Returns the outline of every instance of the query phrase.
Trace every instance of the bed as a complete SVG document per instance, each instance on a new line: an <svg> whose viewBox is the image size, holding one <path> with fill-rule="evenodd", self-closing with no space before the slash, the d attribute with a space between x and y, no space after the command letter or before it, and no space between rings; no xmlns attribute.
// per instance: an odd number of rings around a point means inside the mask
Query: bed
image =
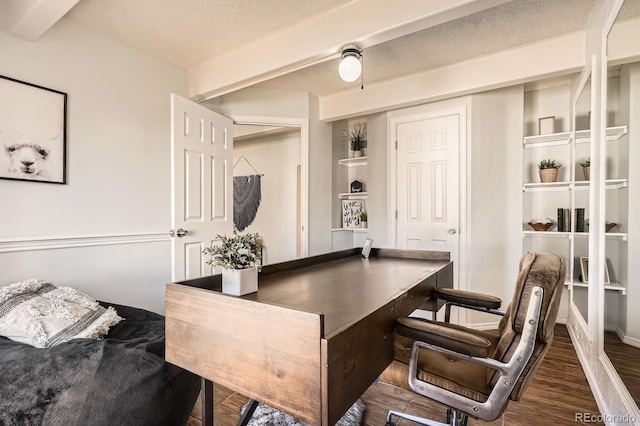
<svg viewBox="0 0 640 426"><path fill-rule="evenodd" d="M81 338L72 340L44 349L13 341L0 336L0 426L19 425L154 425L186 425L199 393L201 384L200 377L164 361L165 342L164 317L142 309L100 302L101 307L112 306L124 320L109 329L108 334L101 340Z"/></svg>

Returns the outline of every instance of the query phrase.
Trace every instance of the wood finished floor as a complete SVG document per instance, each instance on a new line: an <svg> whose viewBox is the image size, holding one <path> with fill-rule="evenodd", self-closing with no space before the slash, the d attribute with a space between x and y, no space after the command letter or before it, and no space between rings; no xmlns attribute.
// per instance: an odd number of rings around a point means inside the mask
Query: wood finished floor
<svg viewBox="0 0 640 426"><path fill-rule="evenodd" d="M486 425L493 426L504 425L508 426L569 425L576 426L575 413L589 413L595 416L599 411L566 329L565 325L556 325L554 341L532 382L519 403L511 402L503 416L494 422L486 422L470 419L469 424L475 426ZM430 418L439 421L446 421L446 407L405 390L383 383L373 384L363 395L362 400L367 404L363 425L370 426L381 426L385 424L387 410L392 409ZM236 424L240 416L240 409L248 398L220 386L214 386L214 417L216 426L228 426ZM201 426L200 417L200 404L198 403L187 426ZM398 422L398 426L409 426L415 423L402 420ZM589 423L594 426L603 423Z"/></svg>
<svg viewBox="0 0 640 426"><path fill-rule="evenodd" d="M611 362L615 368L636 404L640 405L640 369L637 367L640 359L640 349L623 343L615 332L605 332L604 347L607 354Z"/></svg>

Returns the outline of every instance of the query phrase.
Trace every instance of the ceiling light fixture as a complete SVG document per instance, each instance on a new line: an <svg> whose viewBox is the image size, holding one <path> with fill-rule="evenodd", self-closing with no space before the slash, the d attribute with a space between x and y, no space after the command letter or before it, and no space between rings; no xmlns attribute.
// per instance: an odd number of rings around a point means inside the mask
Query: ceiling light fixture
<svg viewBox="0 0 640 426"><path fill-rule="evenodd" d="M357 46L347 46L342 50L341 59L338 70L341 78L347 82L352 82L358 79L362 72L362 66L361 62L362 52Z"/></svg>

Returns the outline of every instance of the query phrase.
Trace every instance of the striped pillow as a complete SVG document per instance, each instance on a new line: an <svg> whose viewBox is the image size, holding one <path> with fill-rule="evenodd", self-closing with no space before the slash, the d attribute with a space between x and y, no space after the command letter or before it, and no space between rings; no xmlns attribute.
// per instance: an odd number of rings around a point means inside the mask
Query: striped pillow
<svg viewBox="0 0 640 426"><path fill-rule="evenodd" d="M105 308L101 306L91 297L70 287L57 287L45 281L32 279L5 286L0 288L0 335L15 341L24 343L40 348L47 348L75 338L99 339L107 333L110 327L116 325L122 320L113 307Z"/></svg>

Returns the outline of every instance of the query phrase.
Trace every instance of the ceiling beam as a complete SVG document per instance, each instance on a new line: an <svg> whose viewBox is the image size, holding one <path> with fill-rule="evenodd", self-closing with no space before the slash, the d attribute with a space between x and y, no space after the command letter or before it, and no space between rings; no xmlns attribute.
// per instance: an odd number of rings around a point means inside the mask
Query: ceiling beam
<svg viewBox="0 0 640 426"><path fill-rule="evenodd" d="M5 0L6 26L8 32L17 37L30 41L36 41L45 33L80 0Z"/></svg>
<svg viewBox="0 0 640 426"><path fill-rule="evenodd" d="M348 44L355 44L364 49L424 29L505 3L512 0L405 0L401 3L384 0L357 0L306 20L301 21L254 42L213 57L187 70L189 96L204 99L220 96L328 59L336 58L343 47Z"/></svg>

